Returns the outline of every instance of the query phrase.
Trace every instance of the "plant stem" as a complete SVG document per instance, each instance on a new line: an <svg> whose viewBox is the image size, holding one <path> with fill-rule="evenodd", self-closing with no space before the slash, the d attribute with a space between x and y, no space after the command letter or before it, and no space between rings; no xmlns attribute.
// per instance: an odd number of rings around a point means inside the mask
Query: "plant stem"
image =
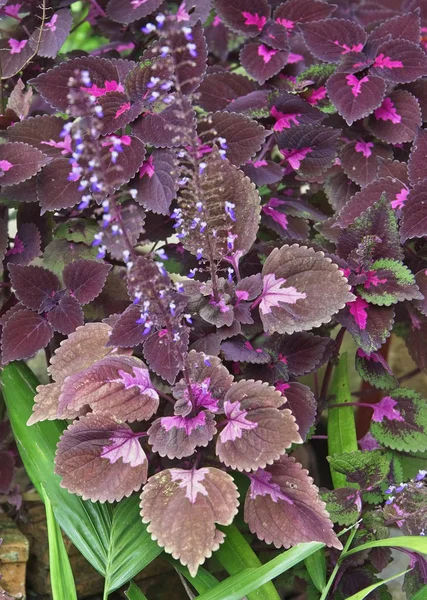
<svg viewBox="0 0 427 600"><path fill-rule="evenodd" d="M345 544L342 552L331 574L319 600L326 600L330 589L338 573L340 566L341 557L347 552L351 544L359 526L357 523L356 525L350 533L348 538Z"/></svg>
<svg viewBox="0 0 427 600"><path fill-rule="evenodd" d="M335 360L339 354L340 349L346 330L344 327L341 327L336 337L335 342L336 347L334 355L330 358L328 362L323 380L321 389L320 394L318 398L319 406L318 414L319 416L325 407L326 401L334 365Z"/></svg>

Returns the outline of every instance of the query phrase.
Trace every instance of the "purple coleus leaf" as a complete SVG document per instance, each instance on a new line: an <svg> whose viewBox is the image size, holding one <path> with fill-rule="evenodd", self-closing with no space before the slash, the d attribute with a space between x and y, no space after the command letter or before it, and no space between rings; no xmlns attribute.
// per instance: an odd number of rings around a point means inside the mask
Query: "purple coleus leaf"
<svg viewBox="0 0 427 600"><path fill-rule="evenodd" d="M427 269L423 269L416 274L415 279L416 277L416 282L420 291L423 295L425 299L414 301L414 304L421 313L425 316L427 316Z"/></svg>
<svg viewBox="0 0 427 600"><path fill-rule="evenodd" d="M89 414L76 421L66 429L58 444L55 460L55 472L62 477L61 486L76 494L93 501L110 502L118 501L140 489L147 477L148 465L144 451L138 449L138 434L133 434L128 425L118 422L106 415Z"/></svg>
<svg viewBox="0 0 427 600"><path fill-rule="evenodd" d="M226 535L217 529L214 524L229 525L237 512L239 494L231 476L217 468L206 468L186 470L175 468L165 470L149 478L141 495L141 514L143 522L148 524L147 530L162 548L188 568L192 576L196 576L198 568L220 546Z"/></svg>
<svg viewBox="0 0 427 600"><path fill-rule="evenodd" d="M71 137L68 135L61 139L60 135L64 127L64 119L51 115L39 115L35 117L29 117L24 120L14 124L6 130L7 139L11 142L19 142L29 144L49 156L56 157L70 153L71 155Z"/></svg>
<svg viewBox="0 0 427 600"><path fill-rule="evenodd" d="M20 360L29 358L48 344L53 335L53 330L51 326L45 318L30 310L23 309L16 312L10 316L4 325L2 335L1 345L2 351L2 364L4 365L15 360Z"/></svg>
<svg viewBox="0 0 427 600"><path fill-rule="evenodd" d="M427 129L419 129L413 143L408 164L408 173L410 182L413 187L425 179L425 158L427 151Z"/></svg>
<svg viewBox="0 0 427 600"><path fill-rule="evenodd" d="M379 259L372 264L369 278L361 285L357 286L358 293L366 300L373 304L381 306L389 306L401 301L414 299L419 300L423 299L423 295L419 291L414 276L408 267L399 261L391 259Z"/></svg>
<svg viewBox="0 0 427 600"><path fill-rule="evenodd" d="M144 356L152 370L165 380L172 384L182 367L183 363L183 355L187 351L189 342L189 333L187 327L181 326L174 331L170 331L163 329L154 333L145 341L143 350Z"/></svg>
<svg viewBox="0 0 427 600"><path fill-rule="evenodd" d="M264 347L272 357L273 362L278 363L285 364L290 374L297 377L307 374L316 370L331 357L334 350L334 343L331 338L323 337L307 332L299 332L292 335L279 335L275 334L268 339Z"/></svg>
<svg viewBox="0 0 427 600"><path fill-rule="evenodd" d="M380 45L377 51L377 55L373 64L370 68L370 72L375 76L379 76L393 83L409 83L427 75L427 57L424 51L420 47L418 43L414 43L403 39L394 39L386 41Z"/></svg>
<svg viewBox="0 0 427 600"><path fill-rule="evenodd" d="M370 430L375 439L384 446L401 451L410 452L424 452L427 448L427 436L426 432L427 416L426 400L412 390L404 388L399 388L390 392L390 396L385 397L378 405L372 405L374 412Z"/></svg>
<svg viewBox="0 0 427 600"><path fill-rule="evenodd" d="M10 264L9 270L12 286L18 299L29 309L41 312L45 309L45 304L56 295L60 288L60 282L56 275L50 271L41 267L31 266L23 266L15 264Z"/></svg>
<svg viewBox="0 0 427 600"><path fill-rule="evenodd" d="M215 7L220 18L233 30L239 33L242 33L248 37L255 37L262 31L270 15L270 7L267 0L216 0Z"/></svg>
<svg viewBox="0 0 427 600"><path fill-rule="evenodd" d="M270 114L276 121L273 127L274 131L280 132L285 129L302 124L314 124L324 119L325 115L309 103L297 96L289 93L283 93L274 99L274 103L270 110Z"/></svg>
<svg viewBox="0 0 427 600"><path fill-rule="evenodd" d="M305 42L311 53L318 59L328 62L339 62L344 55L350 52L361 52L365 44L367 37L365 30L361 26L354 22L346 19L338 19L332 18L328 19L306 23L299 27L302 31Z"/></svg>
<svg viewBox="0 0 427 600"><path fill-rule="evenodd" d="M117 209L116 215L111 218L107 226L103 227L103 231L98 234L92 245L103 245L112 258L122 260L129 250L129 242L132 246L136 245L144 229L146 215L143 209L132 201L125 201ZM126 230L126 239L123 234L123 230Z"/></svg>
<svg viewBox="0 0 427 600"><path fill-rule="evenodd" d="M286 406L290 409L296 421L301 438L305 441L311 427L314 425L317 412L317 402L315 396L308 386L297 382L290 382L288 383L280 383L276 384L276 389L283 393L286 398L287 402Z"/></svg>
<svg viewBox="0 0 427 600"><path fill-rule="evenodd" d="M402 214L400 234L402 242L408 239L415 238L421 238L427 236L427 204L426 206L427 193L424 181L416 184L409 193L405 202L402 207Z"/></svg>
<svg viewBox="0 0 427 600"><path fill-rule="evenodd" d="M161 4L161 0L127 0L124 2L117 0L109 0L107 7L107 14L112 20L121 23L128 24L141 19L149 15L156 10Z"/></svg>
<svg viewBox="0 0 427 600"><path fill-rule="evenodd" d="M112 355L101 359L88 368L69 376L62 386L59 401L58 415L61 416L63 411L68 414L72 410L78 414L84 406L89 406L94 413L107 414L120 421L137 421L150 419L157 410L159 403L159 396L151 382L149 371L143 363L136 358L128 356Z"/></svg>
<svg viewBox="0 0 427 600"><path fill-rule="evenodd" d="M224 427L217 440L216 451L221 461L233 469L249 471L259 468L263 468L279 458L292 443L301 443L301 438L294 418L288 409L279 409L286 402L286 398L266 383L250 380L243 380L233 384L225 396L224 409L226 419L222 423Z"/></svg>
<svg viewBox="0 0 427 600"><path fill-rule="evenodd" d="M395 313L392 307L384 307L369 305L363 298L357 297L356 301L338 313L335 317L338 322L345 327L353 337L357 344L365 353L369 354L379 349L390 335L394 323Z"/></svg>
<svg viewBox="0 0 427 600"><path fill-rule="evenodd" d="M289 547L304 542L318 541L341 550L342 545L333 530L333 526L326 511L324 502L320 499L318 491L307 471L292 458L284 455L275 463L264 470L260 469L250 476L251 482L245 501L244 517L252 532L256 534L258 538L269 543L273 543L275 547Z"/></svg>
<svg viewBox="0 0 427 600"><path fill-rule="evenodd" d="M76 298L70 295L67 292L61 295L60 295L54 307L50 309L47 315L47 318L49 322L55 330L65 335L69 334L76 330L76 328L84 324L84 316L83 311L79 302Z"/></svg>
<svg viewBox="0 0 427 600"><path fill-rule="evenodd" d="M39 172L49 161L49 157L38 149L25 143L19 142L8 142L0 146L0 181L2 186L9 186L21 183L29 179Z"/></svg>
<svg viewBox="0 0 427 600"><path fill-rule="evenodd" d="M165 215L169 214L169 211L172 200L176 197L176 193L178 189L178 180L177 163L174 155L169 150L155 150L141 167L135 181L135 186L138 192L136 197L136 201L147 209L155 213Z"/></svg>
<svg viewBox="0 0 427 600"><path fill-rule="evenodd" d="M290 33L295 32L296 24L322 20L327 18L336 10L336 6L317 0L287 0L287 2L279 4L274 14L274 20L278 23L282 24Z"/></svg>
<svg viewBox="0 0 427 600"><path fill-rule="evenodd" d="M95 261L85 260L78 260L70 263L66 266L63 272L63 277L64 283L71 295L76 298L81 305L85 305L93 300L99 295L103 288L108 274L111 269L111 265Z"/></svg>
<svg viewBox="0 0 427 600"><path fill-rule="evenodd" d="M71 207L81 202L82 196L82 192L78 181L69 180L70 170L69 158L56 158L47 165L37 177L37 198L40 204L42 214L48 211L58 210Z"/></svg>
<svg viewBox="0 0 427 600"><path fill-rule="evenodd" d="M245 45L240 54L240 60L242 65L250 76L252 76L258 83L262 84L282 70L287 63L288 57L288 52L270 48L264 44L254 43L249 43Z"/></svg>
<svg viewBox="0 0 427 600"><path fill-rule="evenodd" d="M287 130L283 130L278 136L278 144L280 151L284 158L284 162L290 169L298 171L303 175L314 177L322 174L332 163L336 155L336 147L340 131L332 128L322 126L303 125Z"/></svg>
<svg viewBox="0 0 427 600"><path fill-rule="evenodd" d="M397 380L388 364L380 353L374 352L368 354L359 348L356 353L355 362L356 369L361 377L375 387L381 389L388 389L395 388L397 384Z"/></svg>
<svg viewBox="0 0 427 600"><path fill-rule="evenodd" d="M39 230L33 223L24 223L19 226L17 234L15 236L13 243L13 247L8 250L6 254L6 262L15 264L26 265L41 254L41 238Z"/></svg>
<svg viewBox="0 0 427 600"><path fill-rule="evenodd" d="M267 276L267 286L263 290L268 290L271 282L285 281L287 287L296 289L299 295L298 299L291 304L279 300L280 304L266 300L260 307L260 313L265 329L270 332L289 333L308 330L329 321L345 304L354 298L350 291L346 280L335 264L321 252L316 252L311 248L295 245L290 246L284 245L280 249L276 248L268 257L263 267L262 274L265 282ZM274 275L274 281L272 279L269 275ZM284 295L278 294L283 299Z"/></svg>
<svg viewBox="0 0 427 600"><path fill-rule="evenodd" d="M108 344L111 346L126 347L133 347L138 345L148 338L150 332L147 329L145 323L140 322L141 309L135 305L130 305L122 314L114 324Z"/></svg>
<svg viewBox="0 0 427 600"><path fill-rule="evenodd" d="M209 73L202 82L198 91L200 95L199 103L201 107L210 112L226 109L232 101L253 92L258 88L254 81L242 75L228 72L221 72L219 73Z"/></svg>
<svg viewBox="0 0 427 600"><path fill-rule="evenodd" d="M348 125L371 114L376 109L380 107L385 95L386 87L385 81L379 77L368 75L360 77L354 74L334 73L328 80L326 87L329 98Z"/></svg>
<svg viewBox="0 0 427 600"><path fill-rule="evenodd" d="M221 350L224 354L226 360L238 362L245 362L257 364L264 364L269 362L270 358L267 352L261 348L254 348L251 342L243 337L232 338L221 343Z"/></svg>
<svg viewBox="0 0 427 600"><path fill-rule="evenodd" d="M396 90L384 99L380 107L376 109L370 117L368 125L373 134L384 142L394 144L412 141L422 123L421 109L415 96L404 90Z"/></svg>
<svg viewBox="0 0 427 600"><path fill-rule="evenodd" d="M377 177L379 167L378 156L387 159L392 157L390 150L380 145L369 141L360 140L346 145L341 152L340 158L342 167L346 175L354 182L363 187L373 182Z"/></svg>
<svg viewBox="0 0 427 600"><path fill-rule="evenodd" d="M382 41L389 35L391 35L393 40L400 39L408 40L416 44L419 44L421 32L420 29L420 18L416 11L410 12L386 20L375 28L369 35L368 40L371 43L376 40Z"/></svg>
<svg viewBox="0 0 427 600"><path fill-rule="evenodd" d="M48 22L44 24L42 32L39 28L35 29L29 40L30 45L39 56L50 58L55 58L69 35L71 28L73 19L70 9L64 8L54 13Z"/></svg>

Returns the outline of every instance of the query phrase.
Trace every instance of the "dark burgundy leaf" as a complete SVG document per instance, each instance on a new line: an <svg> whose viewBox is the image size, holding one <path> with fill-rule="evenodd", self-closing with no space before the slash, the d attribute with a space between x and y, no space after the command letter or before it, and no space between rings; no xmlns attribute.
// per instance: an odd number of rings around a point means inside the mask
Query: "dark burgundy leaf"
<svg viewBox="0 0 427 600"><path fill-rule="evenodd" d="M397 208L400 204L399 200L403 201L407 194L407 188L402 182L394 178L388 177L380 178L368 185L350 199L338 215L338 223L340 227L347 227L366 210L371 207L379 201L384 194L391 206Z"/></svg>
<svg viewBox="0 0 427 600"><path fill-rule="evenodd" d="M392 371L383 357L380 353L373 352L370 354L366 354L363 350L358 349L355 359L355 363L356 369L361 377L371 385L380 389L390 389L395 388L398 384L397 380L394 376Z"/></svg>
<svg viewBox="0 0 427 600"><path fill-rule="evenodd" d="M257 86L254 81L242 75L226 72L221 72L207 75L201 84L198 92L200 95L199 103L201 107L208 111L212 112L225 109L232 101L255 91Z"/></svg>
<svg viewBox="0 0 427 600"><path fill-rule="evenodd" d="M224 354L225 359L229 361L254 363L257 364L264 364L270 362L270 357L266 351L261 348L254 348L251 342L242 337L236 337L221 343L221 350Z"/></svg>
<svg viewBox="0 0 427 600"><path fill-rule="evenodd" d="M256 37L262 30L270 15L270 8L267 0L215 0L215 7L222 20L233 30L249 37Z"/></svg>
<svg viewBox="0 0 427 600"><path fill-rule="evenodd" d="M272 49L263 44L255 43L249 43L245 45L240 54L240 60L242 65L250 76L252 76L258 83L262 84L275 75L287 64L288 52Z"/></svg>
<svg viewBox="0 0 427 600"><path fill-rule="evenodd" d="M150 145L156 147L166 147L170 148L178 146L182 143L182 134L179 136L180 130L194 128L196 124L194 111L188 101L184 98L180 103L180 107L175 103L169 106L160 113L147 113L140 117L132 126L132 130L141 140Z"/></svg>
<svg viewBox="0 0 427 600"><path fill-rule="evenodd" d="M14 142L8 142L0 146L0 182L2 186L8 186L21 183L32 177L42 169L49 161L49 157L36 148L24 143Z"/></svg>
<svg viewBox="0 0 427 600"><path fill-rule="evenodd" d="M123 260L124 252L128 251L129 242L135 247L141 234L144 230L145 216L144 210L132 201L128 201L120 205L119 209L121 223L126 230L127 236L127 240L121 233L121 226L118 217L111 219L107 227L103 228L102 242L111 256L119 260Z"/></svg>
<svg viewBox="0 0 427 600"><path fill-rule="evenodd" d="M272 48L279 50L289 50L288 29L281 24L272 20L268 20L261 33L260 37L260 41Z"/></svg>
<svg viewBox="0 0 427 600"><path fill-rule="evenodd" d="M336 73L330 77L326 85L328 96L337 109L339 113L346 121L348 125L367 116L380 106L383 100L386 89L386 84L383 79L369 75L365 75L360 78L355 74Z"/></svg>
<svg viewBox="0 0 427 600"><path fill-rule="evenodd" d="M214 0L184 0L180 5L182 11L186 13L188 20L186 20L186 24L193 25L199 20L203 23L206 21L209 15L213 1Z"/></svg>
<svg viewBox="0 0 427 600"><path fill-rule="evenodd" d="M226 106L226 110L237 113L246 114L250 117L256 118L260 115L267 116L268 114L269 94L268 90L264 89L262 90L257 90L241 97L233 100Z"/></svg>
<svg viewBox="0 0 427 600"><path fill-rule="evenodd" d="M340 19L333 18L322 20L305 23L299 27L302 31L304 40L311 53L317 58L329 62L339 62L342 56L351 51L360 52L363 48L367 38L366 32L361 26L354 22L346 19Z"/></svg>
<svg viewBox="0 0 427 600"><path fill-rule="evenodd" d="M81 202L83 192L79 190L79 181L70 181L68 178L71 171L71 167L68 159L64 158L57 158L52 161L44 168L42 172L37 178L37 195L41 208L41 215L48 211L52 211L70 207L75 205Z"/></svg>
<svg viewBox="0 0 427 600"><path fill-rule="evenodd" d="M267 133L265 129L254 120L241 114L225 112L217 112L210 116L207 121L201 123L200 134L204 143L208 143L219 138L224 138L226 145L226 156L231 163L238 166L250 160L260 149L265 140Z"/></svg>
<svg viewBox="0 0 427 600"><path fill-rule="evenodd" d="M279 132L301 124L316 124L325 118L324 114L316 108L298 96L284 92L274 99L274 103L270 110L270 115L276 119L273 130Z"/></svg>
<svg viewBox="0 0 427 600"><path fill-rule="evenodd" d="M390 335L394 322L395 313L393 307L381 307L367 304L367 302L360 298L358 302L357 310L353 309L353 312L347 307L335 317L338 322L345 327L353 337L359 347L367 354L377 351L385 342Z"/></svg>
<svg viewBox="0 0 427 600"><path fill-rule="evenodd" d="M77 299L68 295L64 295L59 301L57 305L52 308L48 313L47 317L49 322L53 328L64 335L68 335L75 331L80 326L84 325L84 318L83 311Z"/></svg>
<svg viewBox="0 0 427 600"><path fill-rule="evenodd" d="M244 517L252 532L267 543L273 543L275 547L289 547L304 542L319 541L331 546L342 549L341 543L334 533L332 524L326 511L324 502L320 499L318 491L307 471L293 458L284 455L278 461L264 470L259 470L250 476L251 484L245 500Z"/></svg>
<svg viewBox="0 0 427 600"><path fill-rule="evenodd" d="M109 346L128 347L133 347L139 345L145 339L147 339L148 334L143 335L146 328L145 323L137 323L141 315L141 309L134 305L130 305L115 323L108 344Z"/></svg>
<svg viewBox="0 0 427 600"><path fill-rule="evenodd" d="M319 21L327 18L337 9L336 5L317 0L289 0L279 5L274 14L274 21L282 23L291 32L295 32L295 25L298 23L305 23L313 21Z"/></svg>
<svg viewBox="0 0 427 600"><path fill-rule="evenodd" d="M388 177L397 178L409 188L408 169L407 164L396 160L383 160L379 157L379 165L378 176L379 178Z"/></svg>
<svg viewBox="0 0 427 600"><path fill-rule="evenodd" d="M128 97L125 93L117 91L112 91L100 97L97 103L102 109L103 116L100 122L102 134L110 134L124 127L135 120L140 115L143 110L142 102L131 103Z"/></svg>
<svg viewBox="0 0 427 600"><path fill-rule="evenodd" d="M276 183L282 179L283 175L283 168L278 164L268 160L255 161L250 161L241 167L244 173L258 186L267 185Z"/></svg>
<svg viewBox="0 0 427 600"><path fill-rule="evenodd" d="M341 169L337 170L326 177L324 188L325 193L331 205L336 211L340 211L345 204L349 201L351 197L355 195L359 188L359 187L346 176Z"/></svg>
<svg viewBox="0 0 427 600"><path fill-rule="evenodd" d="M128 24L141 19L149 15L158 9L162 2L162 0L109 0L107 7L107 13L110 18L117 22L121 23Z"/></svg>
<svg viewBox="0 0 427 600"><path fill-rule="evenodd" d="M385 159L393 157L391 151L378 144L371 142L367 142L360 140L346 145L341 152L341 164L344 171L350 179L362 187L371 183L376 179L379 166L378 156L382 156Z"/></svg>
<svg viewBox="0 0 427 600"><path fill-rule="evenodd" d="M6 130L6 134L9 141L14 142L21 142L29 144L49 156L56 157L71 151L71 145L68 150L65 140L59 136L64 126L65 122L62 118L51 115L41 115L43 116L30 117L13 125Z"/></svg>
<svg viewBox="0 0 427 600"><path fill-rule="evenodd" d="M393 144L408 142L413 140L418 130L422 123L421 111L417 99L411 94L404 90L397 90L384 98L382 104L369 118L368 126L374 135L385 142Z"/></svg>
<svg viewBox="0 0 427 600"><path fill-rule="evenodd" d="M278 145L281 153L284 157L289 167L302 173L311 176L317 176L324 172L331 164L336 154L336 147L340 131L332 128L321 126L316 127L309 125L302 125L288 131L284 131L278 135Z"/></svg>
<svg viewBox="0 0 427 600"><path fill-rule="evenodd" d="M165 215L169 214L169 211L172 200L176 197L176 193L178 189L178 179L177 162L173 153L166 150L161 151L155 150L141 168L140 173L135 182L135 186L138 191L136 201L147 209L155 213Z"/></svg>
<svg viewBox="0 0 427 600"><path fill-rule="evenodd" d="M105 283L108 274L112 265L95 261L85 260L76 260L67 265L64 270L63 275L64 284L69 290L71 295L75 297L82 305L89 303L100 294Z"/></svg>
<svg viewBox="0 0 427 600"><path fill-rule="evenodd" d="M411 185L414 186L422 181L426 178L425 167L427 155L427 130L423 129L419 129L412 146L410 157L408 164L408 174Z"/></svg>
<svg viewBox="0 0 427 600"><path fill-rule="evenodd" d="M189 569L191 575L195 578L199 566L218 549L226 535L217 529L215 524L230 525L238 509L238 491L230 475L216 468L206 468L186 470L178 468L164 470L149 478L141 496L141 514L143 522L148 524L147 529L160 546L170 553Z"/></svg>
<svg viewBox="0 0 427 600"><path fill-rule="evenodd" d="M144 344L144 356L152 370L171 384L174 382L183 365L183 357L188 348L189 340L189 333L187 327L181 327L175 332L171 332L164 330L155 333L150 336Z"/></svg>
<svg viewBox="0 0 427 600"><path fill-rule="evenodd" d="M114 502L131 495L133 491L138 491L147 478L147 460L138 438L125 423L118 424L111 416L90 414L76 421L65 430L58 443L55 461L55 473L62 477L61 486L80 496L85 500Z"/></svg>
<svg viewBox="0 0 427 600"><path fill-rule="evenodd" d="M40 255L41 241L40 233L37 227L32 223L24 223L19 228L14 240L13 248L9 249L6 255L7 259L6 263L25 265L27 264Z"/></svg>
<svg viewBox="0 0 427 600"><path fill-rule="evenodd" d="M426 122L427 120L427 77L422 79L418 80L404 86L404 88L417 98L422 114L423 121Z"/></svg>
<svg viewBox="0 0 427 600"><path fill-rule="evenodd" d="M55 58L68 36L71 29L73 18L70 10L66 8L59 10L51 16L50 20L44 24L42 33L39 28L35 29L29 40L29 43L34 51L40 56L50 58Z"/></svg>
<svg viewBox="0 0 427 600"><path fill-rule="evenodd" d="M416 274L416 282L420 291L424 296L424 300L414 301L414 304L421 313L425 316L427 316L427 269L423 269Z"/></svg>
<svg viewBox="0 0 427 600"><path fill-rule="evenodd" d="M330 358L334 349L334 342L331 338L323 337L307 332L301 332L291 335L283 336L273 335L266 345L269 351L274 353L277 359L283 361L287 366L291 374L297 377L313 372L317 369Z"/></svg>
<svg viewBox="0 0 427 600"><path fill-rule="evenodd" d="M25 309L14 313L7 321L3 328L1 344L2 350L2 364L5 365L15 360L21 360L29 358L48 344L53 335L53 330L51 326L44 317L30 310Z"/></svg>
<svg viewBox="0 0 427 600"><path fill-rule="evenodd" d="M9 269L11 283L17 297L27 308L37 311L43 310L43 305L48 299L53 298L60 288L60 283L56 275L50 271L41 267L35 266L23 266L15 264L10 264Z"/></svg>
<svg viewBox="0 0 427 600"><path fill-rule="evenodd" d="M411 357L414 361L419 369L423 370L427 368L427 346L425 342L427 333L427 321L420 316L422 315L416 315L417 319L413 319L415 324L412 326L407 339L407 346Z"/></svg>
<svg viewBox="0 0 427 600"><path fill-rule="evenodd" d="M297 382L290 382L285 384L283 393L287 400L286 407L290 409L295 419L299 429L299 432L304 442L311 427L314 425L317 412L317 402L315 396L308 386L302 384Z"/></svg>
<svg viewBox="0 0 427 600"><path fill-rule="evenodd" d="M407 14L403 14L387 20L374 29L369 35L368 41L381 40L391 35L393 40L402 39L408 40L416 44L419 44L420 38L420 16L415 12L408 12Z"/></svg>
<svg viewBox="0 0 427 600"><path fill-rule="evenodd" d="M418 45L404 39L392 39L379 46L377 56L370 70L373 75L383 78L394 83L409 83L427 75L427 57L425 53Z"/></svg>
<svg viewBox="0 0 427 600"><path fill-rule="evenodd" d="M105 88L105 84L113 82L119 84L119 74L117 68L111 60L97 57L93 57L88 56L74 59L63 62L61 64L31 80L30 81L45 100L55 108L65 113L69 105L68 94L70 93L69 78L75 75L75 71L86 71L88 72L93 85L99 88Z"/></svg>
<svg viewBox="0 0 427 600"><path fill-rule="evenodd" d="M27 64L34 54L28 39L19 40L12 38L11 39L2 41L0 47L0 62L2 77L6 79L14 76L20 72L23 67Z"/></svg>
<svg viewBox="0 0 427 600"><path fill-rule="evenodd" d="M138 137L130 136L131 141L130 145L123 145L122 150L118 155L116 162L113 162L112 156L109 147L104 147L101 159L103 166L103 171L105 182L109 187L115 190L119 188L130 180L139 170L144 161L145 153L145 149L144 145Z"/></svg>
<svg viewBox="0 0 427 600"><path fill-rule="evenodd" d="M410 191L406 201L402 209L401 236L402 241L413 238L419 238L427 235L427 190L424 182L420 182Z"/></svg>

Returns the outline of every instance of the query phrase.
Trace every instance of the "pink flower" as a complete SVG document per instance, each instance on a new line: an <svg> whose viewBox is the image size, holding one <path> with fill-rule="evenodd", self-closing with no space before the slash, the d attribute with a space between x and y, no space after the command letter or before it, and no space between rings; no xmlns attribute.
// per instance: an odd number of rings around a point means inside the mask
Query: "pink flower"
<svg viewBox="0 0 427 600"><path fill-rule="evenodd" d="M283 278L276 279L274 272L263 276L263 291L261 295L260 310L264 314L270 314L273 307L280 307L281 303L290 304L295 304L300 299L305 299L306 295L304 292L300 293L293 286L287 287L282 287L287 281Z"/></svg>

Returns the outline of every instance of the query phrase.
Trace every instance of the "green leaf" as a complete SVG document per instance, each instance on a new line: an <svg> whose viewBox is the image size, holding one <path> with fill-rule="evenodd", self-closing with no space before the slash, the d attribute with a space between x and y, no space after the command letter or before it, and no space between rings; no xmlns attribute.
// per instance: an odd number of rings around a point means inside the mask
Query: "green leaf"
<svg viewBox="0 0 427 600"><path fill-rule="evenodd" d="M196 600L240 600L245 596L281 574L287 571L324 546L321 542L312 542L300 544L284 552L280 555L260 567L247 569L239 573L228 578L213 589L199 596Z"/></svg>
<svg viewBox="0 0 427 600"><path fill-rule="evenodd" d="M261 566L261 562L244 537L235 525L220 528L226 535L225 541L214 555L230 575L235 575L248 568L256 568ZM255 591L247 594L248 600L281 600L272 582L269 582L264 585Z"/></svg>
<svg viewBox="0 0 427 600"><path fill-rule="evenodd" d="M412 600L425 600L427 597L427 585L424 585L412 598Z"/></svg>
<svg viewBox="0 0 427 600"><path fill-rule="evenodd" d="M358 451L348 452L327 457L332 468L336 471L345 475L348 482L357 484L364 489L377 487L388 475L390 468L391 456L384 453L378 450L367 452Z"/></svg>
<svg viewBox="0 0 427 600"><path fill-rule="evenodd" d="M359 491L349 487L335 489L333 490L322 490L321 495L324 502L326 502L326 509L329 514L332 521L341 525L352 525L360 518L360 510L361 508Z"/></svg>
<svg viewBox="0 0 427 600"><path fill-rule="evenodd" d="M8 413L20 454L29 477L41 496L44 489L52 505L56 520L71 541L85 557L106 580L106 593L113 591L123 585L144 568L157 556L162 552L159 546L152 540L141 521L137 496L131 497L114 506L86 501L60 487L60 477L54 474L54 457L58 440L65 426L65 422L53 421L44 421L28 427L26 423L31 414L35 390L38 382L31 370L24 363L11 363L4 368L1 375L3 394L8 409Z"/></svg>
<svg viewBox="0 0 427 600"><path fill-rule="evenodd" d="M331 457L346 452L358 451L354 413L353 407L333 407L328 410L328 452ZM333 404L341 404L351 401L351 396L347 360L347 354L343 353L335 370L331 386L330 394L333 399ZM334 488L347 487L357 487L357 484L348 484L345 475L336 471L331 465L331 475Z"/></svg>
<svg viewBox="0 0 427 600"><path fill-rule="evenodd" d="M130 600L147 600L147 598L134 582L131 582L130 586L126 592L125 591L125 596Z"/></svg>
<svg viewBox="0 0 427 600"><path fill-rule="evenodd" d="M60 528L56 521L49 498L42 488L42 496L45 506L47 525L49 552L49 567L52 596L52 600L77 600L77 594L73 575L68 555L65 547Z"/></svg>
<svg viewBox="0 0 427 600"><path fill-rule="evenodd" d="M322 548L315 553L305 559L304 563L308 573L313 583L318 591L322 592L326 584L326 562L324 549Z"/></svg>
<svg viewBox="0 0 427 600"><path fill-rule="evenodd" d="M426 554L427 552L427 539L423 536L400 536L391 538L377 540L371 541L356 547L342 555L340 558L345 558L353 554L361 551L367 549L379 547L402 547L419 553Z"/></svg>
<svg viewBox="0 0 427 600"><path fill-rule="evenodd" d="M363 285L357 286L358 294L367 301L378 306L389 306L401 301L421 298L416 282L415 277L411 270L401 262L393 259L384 258L376 261L372 264L371 270L375 271L377 276L381 281L386 280L375 285L370 285L368 288Z"/></svg>
<svg viewBox="0 0 427 600"><path fill-rule="evenodd" d="M166 554L164 559L173 565L176 570L183 575L196 590L200 595L214 588L219 582L212 574L203 567L199 567L196 577L191 576L187 567L183 566L178 560L172 558L170 555Z"/></svg>
<svg viewBox="0 0 427 600"><path fill-rule="evenodd" d="M346 600L362 600L368 596L371 592L383 585L391 581L408 573L409 570L405 571L401 573L395 574L388 578L383 580L378 581L378 582L371 585L351 596Z"/></svg>

